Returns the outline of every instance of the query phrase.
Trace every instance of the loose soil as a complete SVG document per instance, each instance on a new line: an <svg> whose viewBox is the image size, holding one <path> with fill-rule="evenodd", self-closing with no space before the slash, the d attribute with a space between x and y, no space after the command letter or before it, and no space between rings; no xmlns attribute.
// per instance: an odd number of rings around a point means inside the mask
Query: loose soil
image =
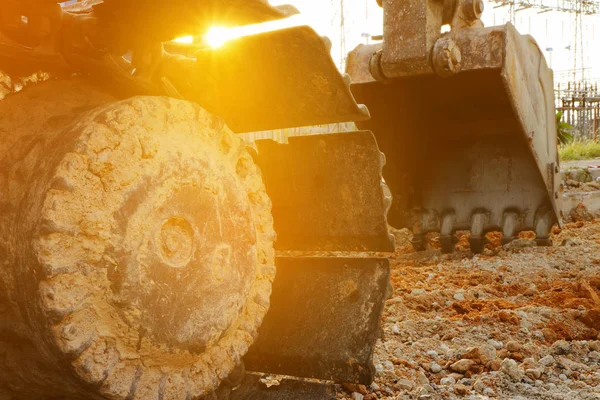
<svg viewBox="0 0 600 400"><path fill-rule="evenodd" d="M580 221L567 224L564 230L555 227L553 234L554 247L536 247L531 235L526 235L501 248L498 235L490 235L491 242L482 255L473 255L468 249L467 234L462 234L455 254L441 255L436 236L429 237L429 250L416 254L409 244L410 234L407 230L396 231L397 251L391 259L394 294L387 302L382 321L384 333L376 348L375 363L377 374L375 382L369 387L346 385L339 395L339 399L450 399L454 398L493 399L600 399L600 221Z"/></svg>

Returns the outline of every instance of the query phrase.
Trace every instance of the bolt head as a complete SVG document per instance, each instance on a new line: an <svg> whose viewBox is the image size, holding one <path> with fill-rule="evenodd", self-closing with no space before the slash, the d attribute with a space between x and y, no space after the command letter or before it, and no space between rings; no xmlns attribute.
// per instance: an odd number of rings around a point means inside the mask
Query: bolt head
<svg viewBox="0 0 600 400"><path fill-rule="evenodd" d="M457 66L462 60L462 56L460 51L457 46L451 46L450 49L450 60L454 66Z"/></svg>
<svg viewBox="0 0 600 400"><path fill-rule="evenodd" d="M450 37L443 37L438 40L434 46L433 65L436 72L441 76L450 76L458 73L461 69L462 55L459 47Z"/></svg>
<svg viewBox="0 0 600 400"><path fill-rule="evenodd" d="M484 4L483 0L468 0L463 3L463 10L464 14L469 21L474 21L480 18L484 10Z"/></svg>
<svg viewBox="0 0 600 400"><path fill-rule="evenodd" d="M476 14L481 15L483 12L485 8L485 6L483 0L475 0L474 9L476 13Z"/></svg>

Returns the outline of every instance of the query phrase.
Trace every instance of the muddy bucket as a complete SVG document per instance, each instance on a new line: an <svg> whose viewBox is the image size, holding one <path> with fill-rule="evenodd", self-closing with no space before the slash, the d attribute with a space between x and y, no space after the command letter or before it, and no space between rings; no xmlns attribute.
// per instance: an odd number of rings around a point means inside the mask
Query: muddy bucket
<svg viewBox="0 0 600 400"><path fill-rule="evenodd" d="M511 24L502 27L462 29L451 37L462 51L462 70L450 77L427 74L376 82L369 72L369 60L379 46L361 46L352 52L348 62L348 71L353 79L352 91L358 102L367 105L373 119L358 124L361 128L373 131L387 161L383 174L394 198L388 221L395 227L410 227L414 230L416 248L422 247L424 234L439 231L443 251L450 252L454 247L454 233L459 230L471 231L470 243L473 252L481 252L485 243L485 233L492 231L502 231L505 244L515 238L520 231L531 230L536 232L538 244L550 244L549 236L552 225L562 219L556 207L558 195L558 162L552 73L535 41L529 35L520 35Z"/></svg>

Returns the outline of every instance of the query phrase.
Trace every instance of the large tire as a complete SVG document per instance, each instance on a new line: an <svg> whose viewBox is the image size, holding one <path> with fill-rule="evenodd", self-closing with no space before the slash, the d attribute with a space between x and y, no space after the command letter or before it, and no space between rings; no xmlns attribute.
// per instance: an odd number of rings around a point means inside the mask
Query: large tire
<svg viewBox="0 0 600 400"><path fill-rule="evenodd" d="M52 139L39 153L14 216L14 232L6 232L18 238L12 251L14 266L8 287L13 290L24 324L32 331L48 364L61 371L69 392L112 399L179 399L200 398L216 389L240 361L252 343L268 307L274 273L273 226L269 201L259 172L243 143L217 118L193 103L161 97L139 97L117 102L103 101L103 106L62 119L50 115ZM60 82L48 83L57 86L56 97L61 98Z"/></svg>

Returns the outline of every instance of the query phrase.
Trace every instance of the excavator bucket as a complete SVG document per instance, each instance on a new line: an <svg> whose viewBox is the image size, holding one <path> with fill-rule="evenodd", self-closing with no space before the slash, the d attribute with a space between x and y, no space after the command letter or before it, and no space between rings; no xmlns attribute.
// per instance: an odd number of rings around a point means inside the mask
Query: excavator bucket
<svg viewBox="0 0 600 400"><path fill-rule="evenodd" d="M520 231L534 230L539 244L550 244L549 236L552 225L561 219L556 203L559 191L557 145L554 110L553 77L538 46L530 36L520 35L511 24L500 27L454 29L439 39L432 51L433 70L423 72L408 68L390 68L394 55L399 60L412 49L388 48L384 45L360 46L351 53L348 62L348 71L353 79L352 91L358 102L367 104L373 119L358 124L361 128L373 131L380 147L387 157L387 164L383 175L394 197L388 221L392 226L413 228L415 248L423 248L425 233L439 232L443 252L452 252L456 241L454 233L459 230L471 231L470 242L473 252L481 252L486 242L485 234L491 231L502 231L504 244L515 238Z"/></svg>

